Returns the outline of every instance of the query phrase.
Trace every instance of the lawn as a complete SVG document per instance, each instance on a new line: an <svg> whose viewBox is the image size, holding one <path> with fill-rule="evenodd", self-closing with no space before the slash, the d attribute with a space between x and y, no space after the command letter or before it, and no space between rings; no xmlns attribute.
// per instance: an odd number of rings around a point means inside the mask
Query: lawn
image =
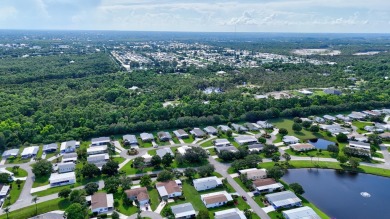
<svg viewBox="0 0 390 219"><path fill-rule="evenodd" d="M10 201L6 200L5 200L3 208L4 207L11 205L17 201L22 191L23 187L25 183L25 181L21 181L20 188L18 188L18 186L15 181L14 183L13 181L12 185L12 189L11 189L8 197L11 197Z"/></svg>
<svg viewBox="0 0 390 219"><path fill-rule="evenodd" d="M177 137L173 137L172 140L173 140L175 144L180 144L180 142ZM172 136L174 136L173 134Z"/></svg>
<svg viewBox="0 0 390 219"><path fill-rule="evenodd" d="M156 153L157 149L152 149L154 150L150 150L149 149L148 154L152 156L156 155Z"/></svg>
<svg viewBox="0 0 390 219"><path fill-rule="evenodd" d="M333 169L349 171L357 171L357 172L370 174L387 177L390 177L390 170L373 167L365 166L360 166L356 169L354 170L347 166L342 166L337 162L326 162L322 161L318 162L314 158L313 161L290 161L289 163L289 167L287 167L291 169L298 168L314 168L329 169ZM265 163L261 163L259 166L262 168L270 168L274 166L274 162L267 162Z"/></svg>
<svg viewBox="0 0 390 219"><path fill-rule="evenodd" d="M119 164L120 164L126 160L125 158L121 157L114 157L113 160L117 162Z"/></svg>
<svg viewBox="0 0 390 219"><path fill-rule="evenodd" d="M193 136L191 135L189 135L189 138L184 138L182 139L184 142L189 144L193 142L194 140Z"/></svg>
<svg viewBox="0 0 390 219"><path fill-rule="evenodd" d="M15 158L9 158L6 160L6 164L18 164L27 163L31 160L30 158L26 159L21 159L21 157L19 156Z"/></svg>
<svg viewBox="0 0 390 219"><path fill-rule="evenodd" d="M118 192L114 194L115 205L115 209L121 213L127 216L129 216L138 212L138 210L137 206L131 205L133 206L124 206L122 196L123 195L122 191Z"/></svg>
<svg viewBox="0 0 390 219"><path fill-rule="evenodd" d="M36 157L38 158L42 158L41 157L43 153L43 145L41 145L40 144L38 153Z"/></svg>
<svg viewBox="0 0 390 219"><path fill-rule="evenodd" d="M370 126L374 124L371 122L354 121L353 121L352 124L352 125L357 127L357 132L361 134L366 133L368 132L365 130L364 129L365 126Z"/></svg>
<svg viewBox="0 0 390 219"><path fill-rule="evenodd" d="M242 189L244 189L244 191L249 192L250 192L248 188L244 185L239 177L234 177L236 178L233 178L235 182L236 180L237 184L239 184Z"/></svg>
<svg viewBox="0 0 390 219"><path fill-rule="evenodd" d="M120 171L124 171L126 175L132 175L136 174L145 173L152 171L161 170L161 168L155 169L157 168L151 167L147 167L142 170L140 169L136 169L132 167L131 166L131 165L133 161L131 161L129 162L120 169Z"/></svg>
<svg viewBox="0 0 390 219"><path fill-rule="evenodd" d="M42 186L47 185L49 184L49 180L50 176L43 176L41 177L35 177L35 180L34 180L32 188L34 188Z"/></svg>
<svg viewBox="0 0 390 219"><path fill-rule="evenodd" d="M28 175L27 171L19 167L18 170L18 172L14 173L14 176L17 177L27 177ZM13 172L12 169L12 167L8 167L5 169L11 172Z"/></svg>
<svg viewBox="0 0 390 219"><path fill-rule="evenodd" d="M41 214L56 210L64 210L71 204L69 200L60 198L59 198L45 202L39 203L37 205L38 215ZM35 205L32 204L31 206L27 207L14 211L13 212L11 208L11 212L9 215L9 219L10 219L31 218L35 216ZM7 218L6 214L0 215L0 219L5 219Z"/></svg>
<svg viewBox="0 0 390 219"><path fill-rule="evenodd" d="M160 203L160 200L159 195L157 189L153 188L148 188L148 192L150 199L150 204L151 208L153 211L157 208Z"/></svg>
<svg viewBox="0 0 390 219"><path fill-rule="evenodd" d="M325 150L322 150L320 153L319 150L314 150L303 152L295 152L290 149L288 149L284 151L290 155L304 157L308 157L312 156L314 158L318 157L325 158L337 158L337 154L332 153Z"/></svg>
<svg viewBox="0 0 390 219"><path fill-rule="evenodd" d="M213 156L217 155L217 154L214 148L210 149L208 149L209 153L210 153L209 156Z"/></svg>
<svg viewBox="0 0 390 219"><path fill-rule="evenodd" d="M201 144L202 147L207 147L214 146L213 143L213 141L214 139L207 141Z"/></svg>
<svg viewBox="0 0 390 219"><path fill-rule="evenodd" d="M46 158L45 159L47 160L52 157L55 156L58 151L57 149L57 152L48 153L46 154Z"/></svg>
<svg viewBox="0 0 390 219"><path fill-rule="evenodd" d="M137 138L137 140L140 148L141 147L145 148L152 147L153 146L151 142L144 142L139 138Z"/></svg>
<svg viewBox="0 0 390 219"><path fill-rule="evenodd" d="M292 119L280 118L276 119L273 119L268 121L278 128L284 128L288 131L288 135L292 135L295 136L301 140L307 140L311 139L318 138L318 135L316 135L311 132L304 129L301 130L303 131L297 132L293 131L292 128L293 123L294 123Z"/></svg>
<svg viewBox="0 0 390 219"><path fill-rule="evenodd" d="M276 138L273 142L273 143L277 143L282 142L283 136L282 135L278 133L277 135L276 133Z"/></svg>

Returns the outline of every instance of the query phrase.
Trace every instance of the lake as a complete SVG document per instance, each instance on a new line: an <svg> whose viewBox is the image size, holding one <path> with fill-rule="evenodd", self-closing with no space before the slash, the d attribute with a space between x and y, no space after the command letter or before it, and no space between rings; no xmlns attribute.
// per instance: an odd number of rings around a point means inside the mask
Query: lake
<svg viewBox="0 0 390 219"><path fill-rule="evenodd" d="M332 218L341 219L386 219L390 218L390 214L387 210L390 202L390 178L383 177L360 173L356 174L346 173L341 173L335 170L326 170L325 169L295 169L289 170L282 179L288 184L296 182L302 185L305 191L304 197L314 204ZM362 192L368 192L371 196L366 198L361 195Z"/></svg>
<svg viewBox="0 0 390 219"><path fill-rule="evenodd" d="M327 140L322 139L319 139L315 140L309 140L309 142L308 143L314 146L318 149L327 150L328 145L335 145L335 143Z"/></svg>

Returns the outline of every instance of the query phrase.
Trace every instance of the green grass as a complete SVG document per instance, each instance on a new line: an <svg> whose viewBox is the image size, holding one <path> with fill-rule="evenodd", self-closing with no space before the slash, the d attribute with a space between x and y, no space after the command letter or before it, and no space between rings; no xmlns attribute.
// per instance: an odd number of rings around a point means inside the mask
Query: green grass
<svg viewBox="0 0 390 219"><path fill-rule="evenodd" d="M292 128L293 123L294 123L292 119L280 118L276 119L273 119L268 121L278 128L284 128L288 131L288 135L292 135L300 139L301 140L307 140L315 138L318 138L318 136L313 134L313 133L308 131L304 129L301 130L303 131L297 132L293 131Z"/></svg>
<svg viewBox="0 0 390 219"><path fill-rule="evenodd" d="M273 142L273 143L277 143L282 142L283 136L282 135L278 133L277 135L276 133L276 138Z"/></svg>
<svg viewBox="0 0 390 219"><path fill-rule="evenodd" d="M117 162L119 164L120 164L126 160L125 158L121 157L114 157L113 160Z"/></svg>
<svg viewBox="0 0 390 219"><path fill-rule="evenodd" d="M362 173L370 174L375 175L387 177L390 177L390 170L373 167L365 166L360 165L357 169L353 169L350 167L345 165L341 166L338 162L326 162L322 161L318 162L314 157L312 161L290 161L289 163L289 167L287 167L291 169L298 168L313 168L328 169L332 169L350 171L354 171ZM267 162L265 163L261 163L259 166L262 168L270 168L274 166L274 162Z"/></svg>
<svg viewBox="0 0 390 219"><path fill-rule="evenodd" d="M59 198L45 202L39 203L37 205L38 215L41 214L56 210L64 210L71 204L69 200L60 198ZM31 217L35 216L35 205L31 204L33 205L14 211L13 212L11 208L11 212L9 215L9 219L32 218ZM4 214L0 216L0 219L5 219L8 217Z"/></svg>
<svg viewBox="0 0 390 219"><path fill-rule="evenodd" d="M248 188L244 185L239 177L234 177L236 178L233 178L235 182L236 180L237 184L239 184L242 189L244 189L244 191L249 192L250 192Z"/></svg>
<svg viewBox="0 0 390 219"><path fill-rule="evenodd" d="M160 200L159 195L157 189L153 188L148 188L148 192L150 199L150 206L153 211L157 208L160 203Z"/></svg>
<svg viewBox="0 0 390 219"><path fill-rule="evenodd" d="M15 173L14 174L15 177L27 177L28 175L27 171L19 167L17 172ZM12 169L12 167L8 167L5 169L11 172L13 172Z"/></svg>
<svg viewBox="0 0 390 219"><path fill-rule="evenodd" d="M122 197L123 193L122 192L118 192L114 194L115 205L115 209L121 213L127 216L129 216L138 212L138 210L137 206L131 205L133 206L127 206L123 205L123 201Z"/></svg>
<svg viewBox="0 0 390 219"><path fill-rule="evenodd" d="M174 135L175 134L171 133L173 142L176 144L180 144L180 142L177 137L173 137Z"/></svg>
<svg viewBox="0 0 390 219"><path fill-rule="evenodd" d="M11 197L10 201L9 201L6 199L3 206L4 207L11 205L17 201L18 200L23 188L25 181L22 181L21 185L20 183L20 188L18 188L18 186L15 181L14 183L13 181L12 185L12 189L11 189L9 194L8 197Z"/></svg>
<svg viewBox="0 0 390 219"><path fill-rule="evenodd" d="M39 150L36 157L39 158L41 158L43 151L43 145L40 145L39 148Z"/></svg>
<svg viewBox="0 0 390 219"><path fill-rule="evenodd" d="M150 150L149 149L148 154L152 156L156 155L156 153L157 149L152 149L154 150Z"/></svg>
<svg viewBox="0 0 390 219"><path fill-rule="evenodd" d="M34 188L42 186L47 185L49 184L49 180L50 176L43 176L41 177L35 177L35 180L34 180L32 188Z"/></svg>
<svg viewBox="0 0 390 219"><path fill-rule="evenodd" d="M256 203L261 207L265 207L265 206L261 199L263 197L259 195L258 196L254 196L253 198Z"/></svg>
<svg viewBox="0 0 390 219"><path fill-rule="evenodd" d="M132 167L131 166L131 165L133 161L131 161L129 162L120 169L120 171L124 171L126 175L132 175L142 173L146 173L151 171L160 170L161 170L161 168L157 169L156 169L153 167L147 167L142 170L140 169L136 169Z"/></svg>
<svg viewBox="0 0 390 219"><path fill-rule="evenodd" d="M45 157L46 160L56 155L56 152L51 152L53 153L46 153L46 159ZM59 151L58 149L57 152Z"/></svg>
<svg viewBox="0 0 390 219"><path fill-rule="evenodd" d="M148 148L153 146L151 142L144 142L139 138L137 138L137 139L139 146L140 147L144 148Z"/></svg>
<svg viewBox="0 0 390 219"><path fill-rule="evenodd" d="M189 138L183 138L182 140L186 143L191 143L195 140L194 139L192 135L189 135Z"/></svg>
<svg viewBox="0 0 390 219"><path fill-rule="evenodd" d="M322 150L320 153L318 150L314 150L303 152L295 152L290 149L285 150L285 152L289 154L294 156L307 157L313 156L313 157L330 158L337 158L337 154L332 153L325 150Z"/></svg>
<svg viewBox="0 0 390 219"><path fill-rule="evenodd" d="M368 132L365 130L364 129L365 126L369 126L373 124L372 122L366 122L358 121L354 121L353 120L352 125L357 127L357 132L361 134L366 133Z"/></svg>
<svg viewBox="0 0 390 219"><path fill-rule="evenodd" d="M217 155L217 154L214 148L210 149L208 149L208 150L210 154L210 156L214 156Z"/></svg>
<svg viewBox="0 0 390 219"><path fill-rule="evenodd" d="M202 147L207 147L214 146L213 143L213 141L214 139L207 141L201 144Z"/></svg>

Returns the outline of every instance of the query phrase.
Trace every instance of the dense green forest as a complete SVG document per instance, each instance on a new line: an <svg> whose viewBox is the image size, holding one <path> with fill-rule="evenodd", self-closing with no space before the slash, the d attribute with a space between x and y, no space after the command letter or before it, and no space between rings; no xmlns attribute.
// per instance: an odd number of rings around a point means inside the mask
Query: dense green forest
<svg viewBox="0 0 390 219"><path fill-rule="evenodd" d="M122 134L146 131L200 126L224 123L231 121L253 121L278 117L304 116L353 110L390 107L390 81L385 79L389 74L390 61L388 52L373 56L357 56L345 55L315 58L336 61L337 65L324 65L268 63L258 68L233 70L229 67L214 65L199 69L189 66L183 74L171 73L158 74L156 70L125 72L120 71L120 67L107 52L91 53L69 54L65 53L23 58L19 57L6 57L0 60L0 148L17 147L22 144L43 143L73 139L87 139L94 136ZM291 90L303 88L317 88L332 87L347 88L355 84L351 77L357 78L359 82L353 89L344 89L344 96L320 95L277 100L273 98L256 100L252 94L262 94L272 91ZM209 87L219 87L223 93L206 95L203 90ZM176 101L177 106L162 107L165 101ZM214 73L220 70L228 71L225 76L219 76ZM254 85L253 87L241 87L244 83ZM134 86L140 87L136 90L128 89ZM280 43L279 47L284 47L286 43Z"/></svg>

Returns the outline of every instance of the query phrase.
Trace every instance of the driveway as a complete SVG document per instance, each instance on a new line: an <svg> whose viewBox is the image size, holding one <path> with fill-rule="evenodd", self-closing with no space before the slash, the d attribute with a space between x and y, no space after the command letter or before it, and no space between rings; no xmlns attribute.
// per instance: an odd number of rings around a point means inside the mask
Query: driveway
<svg viewBox="0 0 390 219"><path fill-rule="evenodd" d="M154 219L160 219L164 218L159 214L151 211L143 211L142 213L141 211L141 216L144 217L148 217ZM138 214L134 214L130 216L126 219L137 219Z"/></svg>

